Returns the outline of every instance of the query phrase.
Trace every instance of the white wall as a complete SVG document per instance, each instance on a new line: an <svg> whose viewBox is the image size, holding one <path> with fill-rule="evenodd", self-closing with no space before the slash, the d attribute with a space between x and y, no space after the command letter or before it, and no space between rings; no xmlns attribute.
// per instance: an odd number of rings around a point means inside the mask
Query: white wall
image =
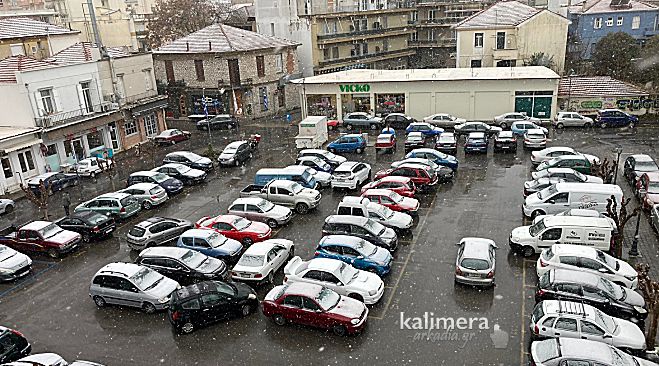
<svg viewBox="0 0 659 366"><path fill-rule="evenodd" d="M49 36L49 44L51 56L81 41L80 37L80 33L74 33L76 34L54 35Z"/></svg>
<svg viewBox="0 0 659 366"><path fill-rule="evenodd" d="M7 84L0 84L0 110L4 112L0 114L0 125L4 126L23 127L35 127L34 117L30 103L25 94L21 92L21 87L17 84L5 83Z"/></svg>

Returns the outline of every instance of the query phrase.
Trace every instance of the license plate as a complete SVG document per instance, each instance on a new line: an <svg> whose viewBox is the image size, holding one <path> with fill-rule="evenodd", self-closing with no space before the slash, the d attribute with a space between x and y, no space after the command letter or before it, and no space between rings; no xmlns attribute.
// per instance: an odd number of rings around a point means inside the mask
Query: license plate
<svg viewBox="0 0 659 366"><path fill-rule="evenodd" d="M476 278L481 278L481 275L479 274L469 273L468 272L467 277Z"/></svg>
<svg viewBox="0 0 659 366"><path fill-rule="evenodd" d="M105 232L104 230L105 234L108 234L112 232L113 230L113 228L108 228L110 229L106 229Z"/></svg>

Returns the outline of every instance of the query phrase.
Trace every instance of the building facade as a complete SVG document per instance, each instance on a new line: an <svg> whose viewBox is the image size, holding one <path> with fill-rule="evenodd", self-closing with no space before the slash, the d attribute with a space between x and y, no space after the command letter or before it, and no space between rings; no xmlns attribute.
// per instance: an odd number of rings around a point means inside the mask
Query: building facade
<svg viewBox="0 0 659 366"><path fill-rule="evenodd" d="M19 190L20 184L37 175L40 173L40 168L45 164L39 148L42 142L39 136L39 129L34 127L30 128L22 127L16 127L0 125L0 195L4 195Z"/></svg>
<svg viewBox="0 0 659 366"><path fill-rule="evenodd" d="M470 17L454 26L457 33L457 50L456 61L457 67L510 67L528 65L534 55L543 54L552 60L553 69L561 75L564 68L568 28L569 22L566 18L545 9L537 9L515 1L503 1L495 4L489 8Z"/></svg>
<svg viewBox="0 0 659 366"><path fill-rule="evenodd" d="M559 110L578 112L583 115L596 116L599 109L619 109L635 115L642 115L648 113L657 113L659 109L659 96L653 95L628 83L605 76L567 76L560 79L558 95Z"/></svg>
<svg viewBox="0 0 659 366"><path fill-rule="evenodd" d="M80 32L29 18L22 17L18 18L4 18L0 19L0 59L19 55L28 56L40 60L48 57L78 42L80 37Z"/></svg>

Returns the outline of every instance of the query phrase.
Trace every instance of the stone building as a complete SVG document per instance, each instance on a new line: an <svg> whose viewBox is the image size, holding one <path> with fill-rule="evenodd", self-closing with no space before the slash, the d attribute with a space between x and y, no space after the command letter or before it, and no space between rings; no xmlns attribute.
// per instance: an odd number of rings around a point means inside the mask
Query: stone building
<svg viewBox="0 0 659 366"><path fill-rule="evenodd" d="M247 118L256 118L274 115L279 112L299 106L299 100L296 93L287 82L298 74L297 43L221 24L215 24L172 42L153 51L154 67L160 93L169 96L169 106L168 115L175 117L194 115L213 115L229 113Z"/></svg>

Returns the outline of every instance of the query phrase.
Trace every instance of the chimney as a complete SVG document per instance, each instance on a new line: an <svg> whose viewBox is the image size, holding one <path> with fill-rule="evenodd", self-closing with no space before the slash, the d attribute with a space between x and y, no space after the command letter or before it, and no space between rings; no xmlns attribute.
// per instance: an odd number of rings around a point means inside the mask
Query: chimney
<svg viewBox="0 0 659 366"><path fill-rule="evenodd" d="M211 41L208 41L208 47L209 51L212 50L212 45Z"/></svg>
<svg viewBox="0 0 659 366"><path fill-rule="evenodd" d="M186 51L190 51L189 44L189 42L186 42Z"/></svg>

